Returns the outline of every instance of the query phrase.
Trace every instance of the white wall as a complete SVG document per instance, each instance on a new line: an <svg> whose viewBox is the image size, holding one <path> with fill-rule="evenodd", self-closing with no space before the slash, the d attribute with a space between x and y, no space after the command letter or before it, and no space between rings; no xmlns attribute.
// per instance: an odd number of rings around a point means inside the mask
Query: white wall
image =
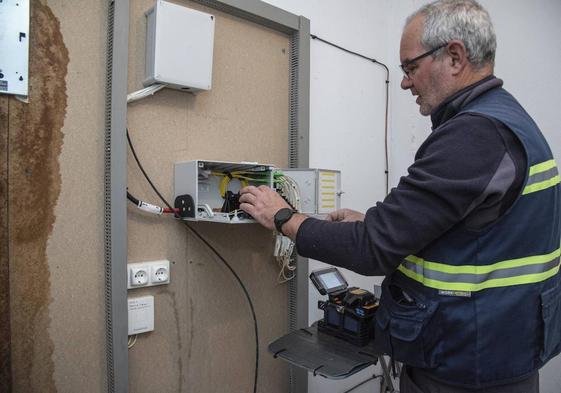
<svg viewBox="0 0 561 393"><path fill-rule="evenodd" d="M311 41L311 66L310 167L341 169L344 189L343 206L363 211L384 197L384 144L383 140L384 90L385 73L382 68L316 41ZM390 69L390 185L395 186L413 160L415 151L430 132L430 119L421 117L410 93L400 90L401 73L398 68L399 60L399 42L404 21L407 16L427 1L415 0L356 0L351 3L338 0L266 0L271 4L311 19L311 33L349 49L377 59L387 64ZM515 95L540 126L549 141L557 161L561 163L561 137L557 120L561 111L561 99L557 96L561 90L561 25L558 21L561 14L561 0L480 0L490 13L495 25L498 42L495 74L505 80L505 88ZM310 378L309 393L341 392L372 375L373 368L369 368L354 378L341 381L330 381L320 378ZM561 389L561 358L556 358L541 371L541 393L558 393ZM371 288L376 279L362 277L344 270L348 282L366 288ZM322 316L316 309L318 295L312 286L310 292L310 323ZM378 392L377 383L371 382L352 392ZM323 265L314 261L309 268L315 269Z"/></svg>
<svg viewBox="0 0 561 393"><path fill-rule="evenodd" d="M384 68L363 59L350 55L316 40L311 40L310 140L310 166L331 169L341 169L344 194L342 198L342 205L364 211L384 196L384 124L385 82L386 74ZM374 2L370 0L356 0L351 4L338 0L271 0L267 2L293 13L307 17L311 22L311 33L336 44L386 63L388 47L388 2ZM309 379L309 392L342 392L371 376L373 371L372 367L347 380L332 381L319 377ZM323 316L317 309L317 301L320 297L314 287L310 286L309 293L310 324ZM342 270L348 282L364 288L372 288L373 280L348 271ZM375 392L373 382L354 391L354 393ZM310 269L314 270L326 265L318 262L310 262Z"/></svg>
<svg viewBox="0 0 561 393"><path fill-rule="evenodd" d="M558 161L561 161L561 135L556 121L561 109L561 101L558 96L561 86L561 78L557 77L557 66L561 58L561 25L558 21L561 14L561 0L539 0L530 2L526 0L480 0L481 4L488 10L494 23L498 42L496 60L495 75L505 81L504 87L518 99L542 129L551 146ZM391 164L393 185L397 184L399 174L405 174L417 148L430 132L430 119L419 116L417 107L409 92L402 92L396 79L392 86L392 125ZM402 0L388 1L391 5L390 18L389 46L395 50L394 62L398 63L399 42L404 21L407 16L427 1Z"/></svg>

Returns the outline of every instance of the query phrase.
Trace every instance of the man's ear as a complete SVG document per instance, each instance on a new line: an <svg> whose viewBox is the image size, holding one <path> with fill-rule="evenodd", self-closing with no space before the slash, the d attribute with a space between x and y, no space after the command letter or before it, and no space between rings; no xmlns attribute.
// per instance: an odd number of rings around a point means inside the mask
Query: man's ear
<svg viewBox="0 0 561 393"><path fill-rule="evenodd" d="M449 57L450 65L452 66L454 74L460 73L468 64L468 55L467 50L463 42L458 40L451 40L446 48L447 53Z"/></svg>

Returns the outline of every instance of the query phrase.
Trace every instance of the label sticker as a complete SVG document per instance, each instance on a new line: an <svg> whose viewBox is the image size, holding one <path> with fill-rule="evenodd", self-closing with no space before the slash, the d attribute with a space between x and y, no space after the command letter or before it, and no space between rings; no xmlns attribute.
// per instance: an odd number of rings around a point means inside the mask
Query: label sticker
<svg viewBox="0 0 561 393"><path fill-rule="evenodd" d="M7 91L8 89L8 81L6 80L0 80L0 91Z"/></svg>
<svg viewBox="0 0 561 393"><path fill-rule="evenodd" d="M471 292L469 291L463 291L445 290L439 290L439 295L444 296L466 297L471 297Z"/></svg>

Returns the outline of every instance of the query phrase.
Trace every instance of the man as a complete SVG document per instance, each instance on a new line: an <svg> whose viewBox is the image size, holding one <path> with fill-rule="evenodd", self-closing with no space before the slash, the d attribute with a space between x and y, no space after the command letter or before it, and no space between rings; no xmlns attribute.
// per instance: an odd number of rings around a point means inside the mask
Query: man
<svg viewBox="0 0 561 393"><path fill-rule="evenodd" d="M400 55L404 75L400 86L414 95L422 115L431 117L434 129L419 149L408 174L386 198L364 214L346 209L334 212L324 221L292 213L289 206L273 191L265 187L248 187L242 190L241 207L267 228L276 229L295 240L299 254L368 275L386 275L375 325L377 347L406 365L400 381L400 392L449 392L530 393L539 391L538 369L561 350L561 287L559 274L560 236L560 193L559 176L551 151L537 126L515 99L502 88L502 81L494 77L495 35L488 13L474 0L441 0L424 6L408 18L401 38Z"/></svg>

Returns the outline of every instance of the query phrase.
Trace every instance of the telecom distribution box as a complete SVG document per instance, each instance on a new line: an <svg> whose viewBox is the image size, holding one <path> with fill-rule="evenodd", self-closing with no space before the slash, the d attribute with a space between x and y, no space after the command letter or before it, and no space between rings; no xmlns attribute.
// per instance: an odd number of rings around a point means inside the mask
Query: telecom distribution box
<svg viewBox="0 0 561 393"><path fill-rule="evenodd" d="M174 183L175 207L180 209L179 215L187 220L229 223L250 223L255 221L239 208L239 190L245 186L250 185L256 186L265 185L273 188L289 202L297 202L299 211L305 214L323 216L335 210L340 208L341 190L341 171L320 169L279 169L267 164L253 163L241 163L201 160L195 160L175 163ZM289 195L283 195L284 188L280 184L289 184ZM287 183L285 177L291 178L291 182Z"/></svg>
<svg viewBox="0 0 561 393"><path fill-rule="evenodd" d="M341 173L337 170L333 170L310 168L291 168L289 169L282 169L283 173L291 178L298 184L300 195L301 212L305 214L316 215L325 215L340 208L342 191L341 188Z"/></svg>
<svg viewBox="0 0 561 393"><path fill-rule="evenodd" d="M274 168L268 164L250 163L238 163L215 161L196 160L175 163L174 183L175 207L182 209L181 216L189 220L207 221L229 223L240 223L255 222L248 215L239 209L238 193L241 188L248 185L261 186L259 185L273 186L273 176Z"/></svg>
<svg viewBox="0 0 561 393"><path fill-rule="evenodd" d="M161 0L157 0L155 6L146 12L147 22L145 74L144 86L148 86L154 83L166 83L172 88L189 91L210 90L212 83L212 69L215 19L213 15L194 10L180 5Z"/></svg>

